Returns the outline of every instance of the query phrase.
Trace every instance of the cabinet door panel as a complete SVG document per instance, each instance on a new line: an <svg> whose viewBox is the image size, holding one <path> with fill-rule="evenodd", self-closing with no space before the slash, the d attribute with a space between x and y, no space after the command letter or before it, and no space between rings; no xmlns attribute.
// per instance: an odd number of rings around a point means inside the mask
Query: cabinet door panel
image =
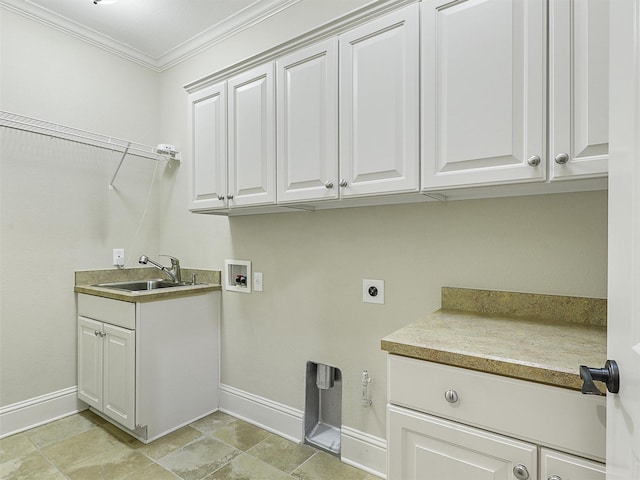
<svg viewBox="0 0 640 480"><path fill-rule="evenodd" d="M269 63L238 75L228 81L229 101L229 160L228 165L229 193L234 197L228 201L230 206L256 205L274 203L276 199L275 162L275 120L273 64Z"/></svg>
<svg viewBox="0 0 640 480"><path fill-rule="evenodd" d="M277 61L278 104L277 115L277 140L278 202L305 200L314 200L338 197L338 76L337 39L332 39L299 51ZM334 186L327 189L327 181Z"/></svg>
<svg viewBox="0 0 640 480"><path fill-rule="evenodd" d="M598 0L555 0L550 3L550 111L551 179L582 178L606 175L608 167L608 71L609 3ZM559 164L554 161L556 156L564 153L570 157L567 163Z"/></svg>
<svg viewBox="0 0 640 480"><path fill-rule="evenodd" d="M224 208L227 191L227 153L226 82L221 82L189 96L190 106L189 131L191 135L190 188L190 210L198 210L216 208Z"/></svg>
<svg viewBox="0 0 640 480"><path fill-rule="evenodd" d="M125 329L104 323L104 331L107 335L104 339L104 392L103 413L130 429L135 430L135 331Z"/></svg>
<svg viewBox="0 0 640 480"><path fill-rule="evenodd" d="M437 0L422 3L422 52L423 120L422 147L423 187L427 189L468 185L479 185L541 180L546 178L545 151L545 95L546 75L545 60L546 38L545 3L540 0L466 0L455 2ZM528 159L533 156L541 157L539 166L529 166Z"/></svg>
<svg viewBox="0 0 640 480"><path fill-rule="evenodd" d="M514 466L519 465L525 466L531 479L537 478L537 446L512 439L394 406L388 406L389 428L389 480L469 480L512 480Z"/></svg>
<svg viewBox="0 0 640 480"><path fill-rule="evenodd" d="M102 331L102 323L83 317L78 317L78 398L98 410L102 410L103 390L103 338L95 333Z"/></svg>
<svg viewBox="0 0 640 480"><path fill-rule="evenodd" d="M419 102L418 85L419 72L418 35L418 4L402 9L359 27L340 36L340 176L349 184L340 191L343 197L359 196L380 193L411 192L418 190L419 174L418 143Z"/></svg>
<svg viewBox="0 0 640 480"><path fill-rule="evenodd" d="M547 449L542 448L540 453L541 455L541 478L545 480L555 475L559 477L563 480L605 480L606 469L604 464L599 463Z"/></svg>

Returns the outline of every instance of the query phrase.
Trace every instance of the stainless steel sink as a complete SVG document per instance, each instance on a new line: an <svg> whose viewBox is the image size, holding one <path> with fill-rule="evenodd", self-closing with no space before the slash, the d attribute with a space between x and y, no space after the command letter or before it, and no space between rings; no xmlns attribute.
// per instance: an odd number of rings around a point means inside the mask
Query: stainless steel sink
<svg viewBox="0 0 640 480"><path fill-rule="evenodd" d="M138 281L118 282L97 284L93 286L128 291L147 291L159 289L186 286L191 286L191 283L183 282L173 282L169 280L157 279L150 280L142 280Z"/></svg>

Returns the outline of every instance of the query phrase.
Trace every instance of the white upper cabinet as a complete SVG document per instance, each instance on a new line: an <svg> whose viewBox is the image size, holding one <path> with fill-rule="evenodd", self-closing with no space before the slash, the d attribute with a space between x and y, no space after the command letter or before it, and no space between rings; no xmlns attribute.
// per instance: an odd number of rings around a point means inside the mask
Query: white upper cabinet
<svg viewBox="0 0 640 480"><path fill-rule="evenodd" d="M227 182L227 125L226 82L222 82L189 95L189 126L191 151L189 208L193 211L221 208L226 208Z"/></svg>
<svg viewBox="0 0 640 480"><path fill-rule="evenodd" d="M419 188L419 25L418 4L414 4L379 18L340 35L340 193L341 197L363 196L384 193L417 192Z"/></svg>
<svg viewBox="0 0 640 480"><path fill-rule="evenodd" d="M550 71L550 180L604 176L608 170L608 106L609 2L598 0L551 0L549 33Z"/></svg>
<svg viewBox="0 0 640 480"><path fill-rule="evenodd" d="M338 61L337 38L333 38L291 54L277 60L277 198L280 203L338 198Z"/></svg>
<svg viewBox="0 0 640 480"><path fill-rule="evenodd" d="M466 0L454 2L447 0L425 0L421 7L422 49L422 189L433 190L457 187L546 180L545 106L546 102L546 3L542 0Z"/></svg>
<svg viewBox="0 0 640 480"><path fill-rule="evenodd" d="M275 95L274 84L274 64L270 62L239 74L228 80L228 172L229 188L227 198L229 207L272 204L276 201Z"/></svg>

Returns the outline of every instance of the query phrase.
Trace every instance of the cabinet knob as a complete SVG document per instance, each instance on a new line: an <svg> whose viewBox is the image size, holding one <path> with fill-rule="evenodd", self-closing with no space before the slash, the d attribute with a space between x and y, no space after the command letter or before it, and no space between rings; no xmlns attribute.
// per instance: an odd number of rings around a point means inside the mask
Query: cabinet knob
<svg viewBox="0 0 640 480"><path fill-rule="evenodd" d="M341 179L340 183L339 181L339 186L343 188L348 186L348 183L346 179Z"/></svg>
<svg viewBox="0 0 640 480"><path fill-rule="evenodd" d="M557 475L553 475L547 478L549 479L546 480L563 480L562 477L561 477Z"/></svg>
<svg viewBox="0 0 640 480"><path fill-rule="evenodd" d="M515 466L514 465L513 472L514 476L519 480L528 480L530 476L528 470L525 465L519 464Z"/></svg>
<svg viewBox="0 0 640 480"><path fill-rule="evenodd" d="M536 155L532 156L527 160L528 165L532 167L535 167L541 164L541 160L540 156Z"/></svg>
<svg viewBox="0 0 640 480"><path fill-rule="evenodd" d="M218 200L223 201L225 198L225 196L221 194L217 196Z"/></svg>
<svg viewBox="0 0 640 480"><path fill-rule="evenodd" d="M558 165L563 165L569 162L569 155L566 153L559 153L555 158L555 163L560 164Z"/></svg>
<svg viewBox="0 0 640 480"><path fill-rule="evenodd" d="M228 194L227 197L228 200L231 200L235 197L231 194Z"/></svg>
<svg viewBox="0 0 640 480"><path fill-rule="evenodd" d="M444 394L446 401L452 404L458 402L459 398L459 397L456 391L452 389L448 389Z"/></svg>
<svg viewBox="0 0 640 480"><path fill-rule="evenodd" d="M324 185L326 189L330 189L334 188L334 186L333 182L329 181L327 181Z"/></svg>

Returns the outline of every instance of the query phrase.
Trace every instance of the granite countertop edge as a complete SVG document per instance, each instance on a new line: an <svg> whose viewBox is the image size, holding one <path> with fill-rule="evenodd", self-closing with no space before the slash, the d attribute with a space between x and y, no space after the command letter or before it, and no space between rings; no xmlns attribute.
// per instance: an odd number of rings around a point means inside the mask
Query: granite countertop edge
<svg viewBox="0 0 640 480"><path fill-rule="evenodd" d="M582 385L579 373L579 365L601 366L606 361L606 327L547 321L536 321L445 310L440 310L381 339L381 348L388 353L493 374L579 391Z"/></svg>

